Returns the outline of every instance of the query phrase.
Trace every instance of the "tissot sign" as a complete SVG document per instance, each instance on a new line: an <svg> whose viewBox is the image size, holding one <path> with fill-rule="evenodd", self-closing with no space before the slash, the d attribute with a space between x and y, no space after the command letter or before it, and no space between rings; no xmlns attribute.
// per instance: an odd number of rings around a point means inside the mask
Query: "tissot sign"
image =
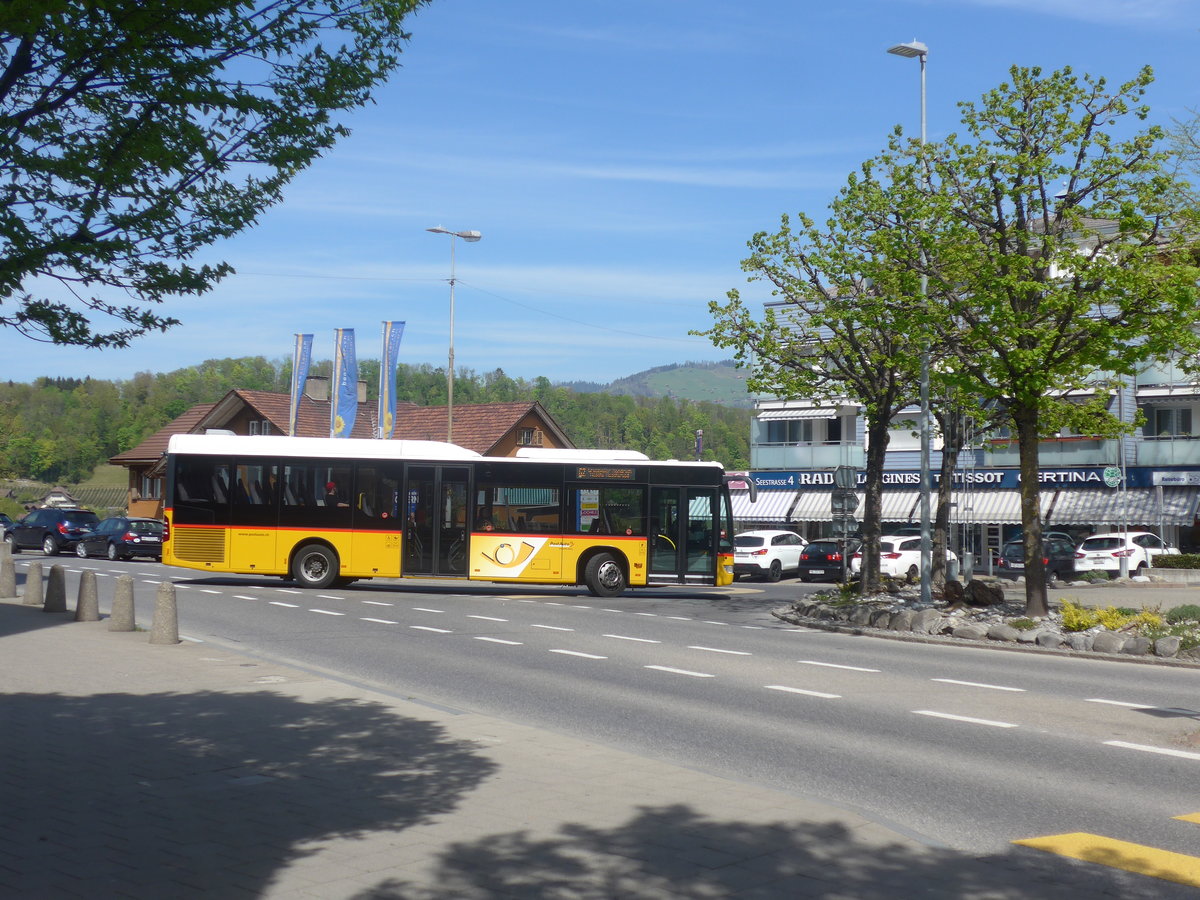
<svg viewBox="0 0 1200 900"><path fill-rule="evenodd" d="M1121 470L1114 466L1102 467L1047 468L1039 471L1039 480L1043 488L1117 488L1121 481ZM762 471L749 473L759 490L831 490L835 487L833 470L815 471ZM1016 489L1021 482L1019 469L1011 468L978 468L954 472L953 484L956 489L967 490ZM1168 485L1200 484L1200 471L1193 469L1155 469L1147 467L1131 467L1126 470L1126 487L1148 487L1155 484ZM916 490L920 488L920 472L913 470L890 470L883 473L883 489ZM865 472L858 471L857 483L860 491L866 480ZM935 489L940 481L938 471L931 471L931 483Z"/></svg>

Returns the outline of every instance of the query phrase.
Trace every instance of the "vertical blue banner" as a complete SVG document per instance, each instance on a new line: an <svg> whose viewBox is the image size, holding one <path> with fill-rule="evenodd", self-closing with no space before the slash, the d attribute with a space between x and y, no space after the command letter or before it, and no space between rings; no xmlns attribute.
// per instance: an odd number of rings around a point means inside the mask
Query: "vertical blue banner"
<svg viewBox="0 0 1200 900"><path fill-rule="evenodd" d="M335 329L335 353L332 385L330 438L346 438L350 436L355 423L358 405L358 375L355 351L354 329Z"/></svg>
<svg viewBox="0 0 1200 900"><path fill-rule="evenodd" d="M313 334L296 334L291 379L291 387L288 432L289 436L296 436L298 429L298 419L301 400L305 387L310 365Z"/></svg>
<svg viewBox="0 0 1200 900"><path fill-rule="evenodd" d="M379 393L378 438L386 440L392 438L394 431L396 408L395 382L398 365L398 353L406 322L383 321Z"/></svg>

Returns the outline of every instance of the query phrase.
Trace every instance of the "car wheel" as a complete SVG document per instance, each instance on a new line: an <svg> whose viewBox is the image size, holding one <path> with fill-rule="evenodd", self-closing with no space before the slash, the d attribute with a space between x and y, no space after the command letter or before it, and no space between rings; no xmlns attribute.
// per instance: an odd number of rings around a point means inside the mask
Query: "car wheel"
<svg viewBox="0 0 1200 900"><path fill-rule="evenodd" d="M1047 568L1045 571L1045 581L1047 586L1053 586L1058 584L1059 580L1059 574L1057 570L1053 568Z"/></svg>
<svg viewBox="0 0 1200 900"><path fill-rule="evenodd" d="M60 548L56 540L51 535L46 535L42 543L42 549L45 555L50 556L55 556L59 554Z"/></svg>
<svg viewBox="0 0 1200 900"><path fill-rule="evenodd" d="M611 554L605 553L600 553L590 559L585 567L584 578L585 583L591 593L598 597L607 597L619 595L625 591L627 585L624 571L621 566Z"/></svg>
<svg viewBox="0 0 1200 900"><path fill-rule="evenodd" d="M118 560L122 557L115 544L111 543L107 547L107 556L109 560L114 561Z"/></svg>
<svg viewBox="0 0 1200 900"><path fill-rule="evenodd" d="M88 553L85 545L82 541L77 544L75 550L77 557L84 559L88 558Z"/></svg>
<svg viewBox="0 0 1200 900"><path fill-rule="evenodd" d="M917 583L920 579L920 572L918 566L914 564L910 566L906 574L906 580L908 584L912 584Z"/></svg>
<svg viewBox="0 0 1200 900"><path fill-rule="evenodd" d="M9 534L4 537L5 542L9 547L12 554L17 554L20 552L20 548L16 542L15 535Z"/></svg>
<svg viewBox="0 0 1200 900"><path fill-rule="evenodd" d="M782 576L782 566L780 560L775 560L771 563L766 576L767 581L774 583L779 581Z"/></svg>
<svg viewBox="0 0 1200 900"><path fill-rule="evenodd" d="M302 587L317 588L326 588L332 585L338 576L340 564L335 552L323 544L309 544L301 547L293 557L292 570L293 580Z"/></svg>
<svg viewBox="0 0 1200 900"><path fill-rule="evenodd" d="M1145 575L1146 568L1146 564L1142 562L1137 565L1137 566L1133 574L1134 577L1141 576Z"/></svg>

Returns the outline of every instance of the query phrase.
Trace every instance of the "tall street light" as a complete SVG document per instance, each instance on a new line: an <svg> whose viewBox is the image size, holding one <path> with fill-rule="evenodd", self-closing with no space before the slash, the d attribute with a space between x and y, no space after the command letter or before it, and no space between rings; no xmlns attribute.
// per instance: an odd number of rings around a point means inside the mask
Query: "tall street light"
<svg viewBox="0 0 1200 900"><path fill-rule="evenodd" d="M478 231L453 231L440 226L425 229L429 232L449 235L451 242L451 266L449 283L450 294L449 346L447 380L448 390L447 419L447 442L452 444L453 412L454 360L455 279L455 238L460 238L468 242L478 242L482 234Z"/></svg>
<svg viewBox="0 0 1200 900"><path fill-rule="evenodd" d="M920 480L921 552L920 593L922 604L928 604L931 600L931 568L932 546L930 520L930 458L929 349L927 344L921 348L919 385L920 399ZM926 62L928 47L924 43L915 40L889 47L887 53L907 58L920 58L920 143L923 148L926 143ZM923 304L928 293L927 274L923 270L920 277L920 296Z"/></svg>

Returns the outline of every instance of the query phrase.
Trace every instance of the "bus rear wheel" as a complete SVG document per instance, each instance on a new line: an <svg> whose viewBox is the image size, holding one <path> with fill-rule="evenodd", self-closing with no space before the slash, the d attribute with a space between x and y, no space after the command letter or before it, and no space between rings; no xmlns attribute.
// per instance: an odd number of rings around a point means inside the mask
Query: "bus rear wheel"
<svg viewBox="0 0 1200 900"><path fill-rule="evenodd" d="M319 588L326 588L332 585L338 576L340 566L337 556L329 547L319 544L309 544L303 546L295 553L292 564L292 576L295 583L302 587Z"/></svg>
<svg viewBox="0 0 1200 900"><path fill-rule="evenodd" d="M584 580L590 592L597 597L607 597L619 595L625 591L627 584L624 570L618 562L610 553L600 553L590 559L585 567Z"/></svg>

